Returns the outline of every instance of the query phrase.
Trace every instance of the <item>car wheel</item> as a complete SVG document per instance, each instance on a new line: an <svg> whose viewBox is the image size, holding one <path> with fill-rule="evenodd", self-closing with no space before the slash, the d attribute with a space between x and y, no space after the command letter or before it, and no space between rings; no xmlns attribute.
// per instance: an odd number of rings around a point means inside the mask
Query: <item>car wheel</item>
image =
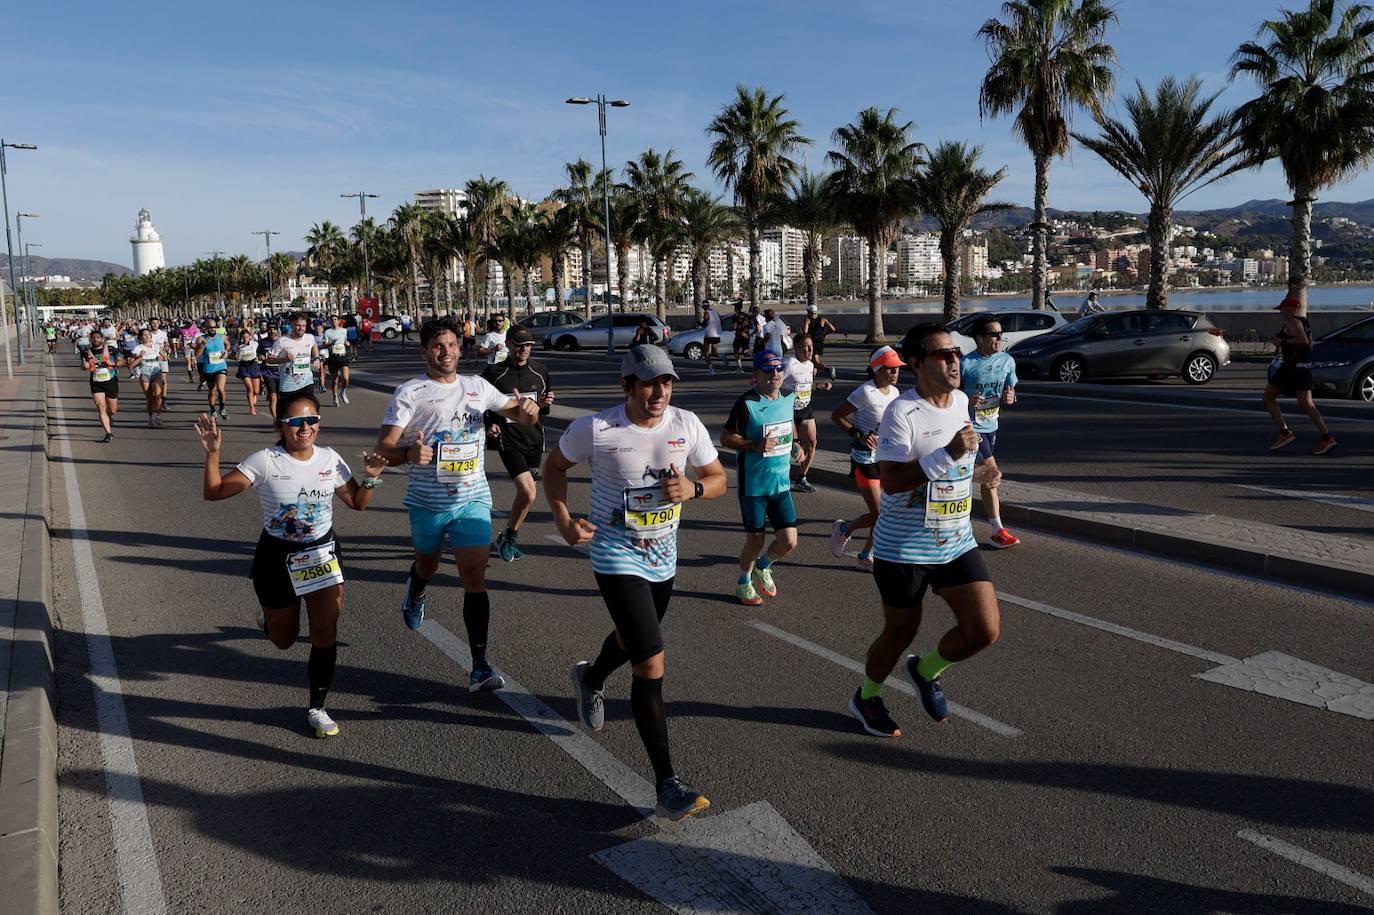
<svg viewBox="0 0 1374 915"><path fill-rule="evenodd" d="M387 328L383 333L383 337L388 340L393 339L398 336L398 332L394 329Z"/></svg>
<svg viewBox="0 0 1374 915"><path fill-rule="evenodd" d="M579 347L576 338L569 335L565 335L559 339L555 348L561 351L568 352L578 351Z"/></svg>
<svg viewBox="0 0 1374 915"><path fill-rule="evenodd" d="M1084 368L1082 360L1075 356L1069 356L1060 359L1053 368L1052 375L1059 381L1065 383L1078 383L1083 378Z"/></svg>
<svg viewBox="0 0 1374 915"><path fill-rule="evenodd" d="M684 357L690 361L698 361L702 359L704 352L704 345L697 343L691 343L686 346L683 353Z"/></svg>
<svg viewBox="0 0 1374 915"><path fill-rule="evenodd" d="M1190 355L1185 363L1182 375L1185 382L1191 385L1200 385L1209 382L1216 372L1218 365L1217 360L1208 353L1198 352Z"/></svg>
<svg viewBox="0 0 1374 915"><path fill-rule="evenodd" d="M1367 403L1374 403L1374 369L1367 369L1357 377L1352 387L1352 397Z"/></svg>

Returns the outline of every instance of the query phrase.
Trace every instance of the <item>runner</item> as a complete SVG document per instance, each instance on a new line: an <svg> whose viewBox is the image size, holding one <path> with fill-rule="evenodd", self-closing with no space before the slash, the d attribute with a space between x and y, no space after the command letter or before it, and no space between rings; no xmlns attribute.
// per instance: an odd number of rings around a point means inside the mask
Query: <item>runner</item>
<svg viewBox="0 0 1374 915"><path fill-rule="evenodd" d="M262 389L266 391L267 397L268 415L274 418L277 414L279 396L280 366L266 361L266 356L276 345L280 337L279 329L274 322L258 340L258 358L260 366L260 380Z"/></svg>
<svg viewBox="0 0 1374 915"><path fill-rule="evenodd" d="M477 352L479 356L485 357L486 365L494 365L505 360L509 356L505 341L505 331L501 329L502 321L501 316L492 316L488 322L488 331L482 338Z"/></svg>
<svg viewBox="0 0 1374 915"><path fill-rule="evenodd" d="M962 390L969 399L973 429L979 434L977 463L998 466L994 453L997 444L1000 406L1016 404L1016 387L1019 383L1013 357L1002 350L1002 326L995 314L974 320L971 330L977 349L961 358ZM1001 550L1021 543L1001 522L998 487L983 485L980 492L982 505L992 530L990 543Z"/></svg>
<svg viewBox="0 0 1374 915"><path fill-rule="evenodd" d="M902 344L903 354L916 376L916 386L896 399L881 420L878 451L883 493L876 533L874 576L881 598L884 621L882 631L867 652L864 681L849 702L849 709L870 735L892 738L902 734L882 701L883 683L920 628L924 592L931 589L949 605L957 623L940 638L936 649L920 657L908 654L904 666L928 715L938 723L947 720L949 708L939 678L952 663L966 660L998 640L1000 615L995 591L971 528L972 483L996 488L1002 477L994 462L975 465L978 437L970 424L968 399L960 389L960 352L946 330L932 322L911 328Z"/></svg>
<svg viewBox="0 0 1374 915"><path fill-rule="evenodd" d="M763 336L763 348L776 354L781 360L785 350L785 338L790 335L790 329L784 320L776 314L775 309L765 309L764 315Z"/></svg>
<svg viewBox="0 0 1374 915"><path fill-rule="evenodd" d="M816 378L813 341L809 334L802 334L795 338L793 352L784 363L783 390L794 395L793 405L796 442L794 453L798 455L798 479L792 485L792 492L815 493L815 488L806 478L817 451L818 434L814 416L812 397L814 389L828 390L833 386L829 380Z"/></svg>
<svg viewBox="0 0 1374 915"><path fill-rule="evenodd" d="M196 343L201 334L195 323L188 321L180 328L178 332L184 357L188 383L196 380L194 372L196 364Z"/></svg>
<svg viewBox="0 0 1374 915"><path fill-rule="evenodd" d="M594 662L579 661L571 668L579 719L593 732L604 727L604 681L626 662L632 664L631 710L654 772L657 791L656 815L677 821L709 807L709 801L676 775L671 759L663 694L664 648L661 623L671 597L677 562L677 530L684 501L719 497L726 489L726 476L707 430L693 413L669 406L677 376L669 356L657 346L633 348L620 363L625 403L573 422L545 463L545 493L560 533L571 546L590 542L591 567L615 627L605 639ZM568 507L567 470L590 461L592 478L589 516L573 519ZM689 465L698 477L694 482L684 474Z"/></svg>
<svg viewBox="0 0 1374 915"><path fill-rule="evenodd" d="M468 686L470 693L499 689L505 682L486 659L490 607L484 576L491 543L491 496L485 473L483 414L489 410L529 426L537 421L540 410L533 400L503 395L482 378L457 375L461 327L450 317L440 317L423 324L419 335L427 372L398 386L384 413L377 449L392 465L409 464L409 481L404 502L408 509L415 555L400 611L409 629L420 629L426 607L425 588L439 568L445 536L450 543L464 591L463 616L474 660Z"/></svg>
<svg viewBox="0 0 1374 915"><path fill-rule="evenodd" d="M807 307L807 315L803 323L803 333L809 335L813 341L814 359L815 366L823 374L828 374L833 381L835 379L834 370L826 366L823 361L823 356L826 340L829 334L836 332L837 328L830 320L820 314L817 306L813 303Z"/></svg>
<svg viewBox="0 0 1374 915"><path fill-rule="evenodd" d="M50 323L44 325L43 331L47 347L48 354L55 354L57 342L57 328Z"/></svg>
<svg viewBox="0 0 1374 915"><path fill-rule="evenodd" d="M308 321L306 314L298 311L291 315L289 321L291 333L278 339L263 361L280 366L279 373L279 402L285 402L304 393L310 393L315 383L314 367L320 362L319 350L314 337L306 332Z"/></svg>
<svg viewBox="0 0 1374 915"><path fill-rule="evenodd" d="M515 495L505 528L495 541L502 561L511 562L524 556L517 543L520 526L527 516L537 494L537 479L544 452L544 431L540 421L531 426L513 423L493 413L486 416L488 442L494 442L506 470L514 483ZM530 330L515 324L505 337L509 357L503 362L486 367L481 376L504 395L535 400L539 408L539 416L548 415L555 397L547 368L541 363L531 359L534 343Z"/></svg>
<svg viewBox="0 0 1374 915"><path fill-rule="evenodd" d="M707 366L708 375L715 375L714 362L719 356L719 346L722 328L720 315L711 302L706 301L704 307L701 325L704 329L703 356Z"/></svg>
<svg viewBox="0 0 1374 915"><path fill-rule="evenodd" d="M159 400L157 406L158 414L166 411L166 399L170 389L171 374L170 369L170 363L173 341L167 330L162 327L162 321L158 318L152 318L148 326L152 333L152 343L160 348L162 356L161 365L162 370ZM159 426L161 422L159 414L158 420Z"/></svg>
<svg viewBox="0 0 1374 915"><path fill-rule="evenodd" d="M468 312L464 312L462 324L462 358L471 357L475 365L479 362L476 350L475 324L472 314Z"/></svg>
<svg viewBox="0 0 1374 915"><path fill-rule="evenodd" d="M257 415L257 405L261 390L262 367L259 361L260 349L254 332L249 326L240 331L238 347L235 354L238 364L236 377L243 380L249 415Z"/></svg>
<svg viewBox="0 0 1374 915"><path fill-rule="evenodd" d="M321 371L322 384L333 394L333 406L349 403L348 391L351 358L349 353L347 329L341 316L334 316L333 327L323 333L323 345L328 354L325 366ZM332 383L325 381L330 372L333 376Z"/></svg>
<svg viewBox="0 0 1374 915"><path fill-rule="evenodd" d="M198 339L196 345L196 355L202 375L202 384L206 386L210 414L214 415L217 408L219 418L224 420L228 416L224 406L227 383L227 364L228 348L225 338L217 332L212 319L211 326L206 335Z"/></svg>
<svg viewBox="0 0 1374 915"><path fill-rule="evenodd" d="M797 520L789 486L790 459L794 438L793 418L795 394L781 394L784 372L781 358L769 349L754 356L753 387L737 400L727 420L720 444L738 453L737 486L746 539L739 558L740 573L735 597L749 607L764 603L761 596L774 597L778 592L771 567L797 548ZM773 525L774 541L764 553L767 523ZM760 585L756 588L752 579L756 573Z"/></svg>
<svg viewBox="0 0 1374 915"><path fill-rule="evenodd" d="M831 551L838 558L843 558L849 540L855 530L867 528L868 532L864 547L857 556L859 565L871 567L873 562L873 526L879 515L879 470L875 453L878 443L878 428L885 411L900 393L896 385L903 362L891 346L883 346L873 352L868 370L869 380L855 389L844 403L832 413L832 421L848 434L852 441L850 456L850 471L867 508L866 512L852 521L837 520L832 524Z"/></svg>
<svg viewBox="0 0 1374 915"><path fill-rule="evenodd" d="M735 307L731 322L733 335L732 350L737 372L743 373L742 360L751 350L750 342L751 330L753 324L749 314L743 310L743 300L735 302Z"/></svg>
<svg viewBox="0 0 1374 915"><path fill-rule="evenodd" d="M108 443L113 439L112 428L113 420L118 411L118 366L127 364L127 360L112 352L102 333L97 330L90 332L88 346L82 353L83 368L90 373L90 390L104 434L101 443Z"/></svg>
<svg viewBox="0 0 1374 915"><path fill-rule="evenodd" d="M129 364L136 367L136 375L145 396L147 419L148 428L162 428L161 413L166 372L163 367L165 353L162 345L154 342L152 329L146 329L141 332L139 340L128 360Z"/></svg>
<svg viewBox="0 0 1374 915"><path fill-rule="evenodd" d="M1296 435L1287 425L1278 402L1278 396L1294 396L1321 436L1312 453L1316 455L1325 455L1337 446L1337 441L1330 432L1313 398L1311 360L1313 350L1308 319L1300 313L1303 304L1297 296L1289 295L1276 308L1281 311L1282 325L1275 338L1279 346L1281 363L1272 373L1263 394L1265 406L1279 429L1278 436L1270 447L1271 451L1281 449L1296 440Z"/></svg>
<svg viewBox="0 0 1374 915"><path fill-rule="evenodd" d="M364 477L360 483L334 449L317 445L321 409L313 393L307 391L284 405L278 424L282 439L275 445L253 453L222 477L219 468L222 434L213 416L201 415L195 429L206 454L203 496L208 502L227 499L256 487L264 519L250 572L269 640L282 651L296 644L300 626L300 603L304 597L311 645L307 668L309 695L307 723L317 738L336 736L340 729L324 708L337 660L337 626L343 604L343 572L339 560L340 546L332 526L333 496L357 511L366 508L387 464L380 454L363 452Z"/></svg>

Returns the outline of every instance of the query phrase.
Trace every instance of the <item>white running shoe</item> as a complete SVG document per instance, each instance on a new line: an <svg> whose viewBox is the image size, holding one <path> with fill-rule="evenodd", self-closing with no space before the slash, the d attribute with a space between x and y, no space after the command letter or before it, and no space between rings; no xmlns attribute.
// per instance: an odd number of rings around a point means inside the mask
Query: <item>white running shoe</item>
<svg viewBox="0 0 1374 915"><path fill-rule="evenodd" d="M323 708L309 709L307 719L310 727L314 730L315 736L320 738L332 736L336 736L339 732L339 727Z"/></svg>
<svg viewBox="0 0 1374 915"><path fill-rule="evenodd" d="M830 542L831 553L837 558L844 558L846 554L846 548L851 536L844 520L833 521Z"/></svg>

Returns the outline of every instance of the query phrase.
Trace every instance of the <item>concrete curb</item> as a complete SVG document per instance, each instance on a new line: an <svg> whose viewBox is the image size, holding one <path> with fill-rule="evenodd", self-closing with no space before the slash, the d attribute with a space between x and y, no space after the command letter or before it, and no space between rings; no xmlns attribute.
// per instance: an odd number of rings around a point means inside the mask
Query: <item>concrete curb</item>
<svg viewBox="0 0 1374 915"><path fill-rule="evenodd" d="M52 646L52 599L46 380L45 372L35 401L39 415L35 418L17 600L13 652L0 781L0 887L4 887L6 910L51 915L58 913L58 827L56 692ZM35 358L42 361L43 355L35 350Z"/></svg>

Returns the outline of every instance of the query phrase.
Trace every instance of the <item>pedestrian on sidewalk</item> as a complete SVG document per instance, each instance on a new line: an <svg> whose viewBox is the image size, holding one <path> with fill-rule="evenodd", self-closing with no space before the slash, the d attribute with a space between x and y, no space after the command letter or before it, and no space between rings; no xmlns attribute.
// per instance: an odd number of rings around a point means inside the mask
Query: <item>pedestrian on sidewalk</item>
<svg viewBox="0 0 1374 915"><path fill-rule="evenodd" d="M1294 396L1321 436L1313 451L1314 455L1323 455L1334 449L1337 445L1313 399L1311 361L1313 349L1308 318L1301 314L1302 304L1298 296L1289 294L1277 307L1282 317L1282 326L1274 338L1280 350L1280 364L1272 370L1263 395L1265 406L1278 428L1278 435L1270 447L1271 451L1281 449L1296 440L1296 435L1287 425L1278 402L1278 396Z"/></svg>

